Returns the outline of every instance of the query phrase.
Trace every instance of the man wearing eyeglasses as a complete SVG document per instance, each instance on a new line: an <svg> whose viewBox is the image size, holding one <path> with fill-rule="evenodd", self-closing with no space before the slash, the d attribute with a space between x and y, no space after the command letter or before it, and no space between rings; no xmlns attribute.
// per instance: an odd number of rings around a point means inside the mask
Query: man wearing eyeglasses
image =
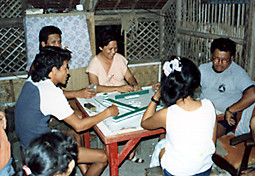
<svg viewBox="0 0 255 176"><path fill-rule="evenodd" d="M255 98L255 88L254 83L243 68L238 65L233 61L236 51L236 46L235 42L229 39L225 38L218 38L213 41L211 45L211 50L212 62L200 65L201 77L201 98L206 98L210 100L214 103L216 109L221 112L224 112L225 116L225 120L218 122L217 138L235 129L236 129L236 135L239 135L243 133L249 132L249 128L250 120L252 116L252 110L254 106ZM249 114L246 118L243 114L241 119L240 112L246 109ZM240 120L240 124L236 127L236 126Z"/></svg>

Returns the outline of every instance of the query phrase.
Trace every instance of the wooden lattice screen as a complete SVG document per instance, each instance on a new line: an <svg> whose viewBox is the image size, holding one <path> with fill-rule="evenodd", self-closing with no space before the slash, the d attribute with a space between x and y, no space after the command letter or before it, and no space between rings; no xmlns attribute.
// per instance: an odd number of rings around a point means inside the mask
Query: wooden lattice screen
<svg viewBox="0 0 255 176"><path fill-rule="evenodd" d="M162 10L163 31L162 44L162 58L170 57L168 55L177 55L187 57L194 61L198 65L210 61L210 46L213 39L221 37L227 37L233 40L237 43L237 52L234 61L247 70L249 67L250 62L249 58L246 58L244 54L246 52L245 43L245 33L248 23L248 12L249 0L228 1L198 0L191 0L187 1L183 0L177 0L175 1L168 1L167 5Z"/></svg>
<svg viewBox="0 0 255 176"><path fill-rule="evenodd" d="M176 55L177 53L177 48L176 43L177 45L176 28L176 23L177 19L176 14L176 3L175 1L171 1L171 4L170 2L165 5L165 6L161 11L161 21L162 33L160 42L161 58L164 60L168 58L173 55Z"/></svg>
<svg viewBox="0 0 255 176"><path fill-rule="evenodd" d="M133 24L129 31L127 31L126 36L126 45L127 59L131 61L152 61L159 60L159 32L160 30L159 15L155 15L154 18L149 18L141 17L143 18L138 18L138 25Z"/></svg>
<svg viewBox="0 0 255 176"><path fill-rule="evenodd" d="M0 19L13 19L11 27L5 28L2 24L0 30L0 76L14 75L26 72L26 53L24 27L20 24L16 25L15 23L18 19L22 19L24 6L22 8L21 0L0 0ZM27 1L29 5L39 8L47 8L61 9L63 10L67 8L74 9L76 4L80 2L79 0L67 1L61 0L63 1L45 1L46 5L45 7L42 7L38 5L39 0L37 1Z"/></svg>
<svg viewBox="0 0 255 176"><path fill-rule="evenodd" d="M1 75L10 74L10 73L15 74L15 72L21 72L25 71L26 63L26 56L25 43L24 28L22 27L17 27L13 26L15 27L5 28L0 28L0 73ZM13 0L3 0L5 1L0 1L0 10L1 18L21 18L22 16L22 6L20 2L21 1Z"/></svg>

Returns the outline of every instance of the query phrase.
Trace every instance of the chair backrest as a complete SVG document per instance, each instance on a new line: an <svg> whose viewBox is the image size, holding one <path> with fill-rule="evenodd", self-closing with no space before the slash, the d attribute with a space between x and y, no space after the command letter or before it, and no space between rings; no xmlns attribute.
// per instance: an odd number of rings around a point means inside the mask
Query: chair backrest
<svg viewBox="0 0 255 176"><path fill-rule="evenodd" d="M248 165L255 165L255 147L249 146L246 143L246 141L251 140L253 140L250 135L251 134L247 133L236 137L235 134L231 134L223 136L217 139L216 153L217 154L213 156L213 159L216 165L217 165L221 168L226 170L232 175L237 175L243 170L247 169ZM255 115L255 108L253 108L251 116L254 117ZM234 142L237 145L232 146ZM240 141L244 141L245 142L240 142ZM231 140L231 145L230 143Z"/></svg>

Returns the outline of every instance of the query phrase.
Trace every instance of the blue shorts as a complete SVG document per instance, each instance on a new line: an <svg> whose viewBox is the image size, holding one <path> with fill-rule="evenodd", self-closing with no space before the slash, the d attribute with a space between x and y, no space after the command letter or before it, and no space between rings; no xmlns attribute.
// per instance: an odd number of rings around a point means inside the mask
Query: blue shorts
<svg viewBox="0 0 255 176"><path fill-rule="evenodd" d="M229 132L234 130L236 128L237 124L237 113L234 113L232 118L235 120L235 125L230 126L227 121L226 119L222 120L223 121L218 121L219 125L220 124L226 129L225 134L229 133Z"/></svg>
<svg viewBox="0 0 255 176"><path fill-rule="evenodd" d="M192 176L210 176L211 170L211 168L209 168L209 169L201 173L199 173ZM163 176L175 176L171 174L165 169L163 169Z"/></svg>

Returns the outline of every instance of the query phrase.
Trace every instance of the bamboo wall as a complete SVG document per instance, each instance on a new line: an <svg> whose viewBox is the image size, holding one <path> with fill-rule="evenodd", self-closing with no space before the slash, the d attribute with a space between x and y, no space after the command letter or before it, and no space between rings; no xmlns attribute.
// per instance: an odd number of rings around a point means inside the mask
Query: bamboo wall
<svg viewBox="0 0 255 176"><path fill-rule="evenodd" d="M254 72L254 50L251 49L255 42L254 33L254 27L255 20L254 13L255 9L254 4L254 0L221 1L214 1L192 0L187 1L183 0L169 1L161 11L161 34L162 32L161 41L161 57L166 59L170 55L177 55L189 58L199 65L203 63L211 61L210 45L213 40L214 39L222 37L231 39L237 43L237 52L234 61L246 70L253 80L255 79Z"/></svg>

